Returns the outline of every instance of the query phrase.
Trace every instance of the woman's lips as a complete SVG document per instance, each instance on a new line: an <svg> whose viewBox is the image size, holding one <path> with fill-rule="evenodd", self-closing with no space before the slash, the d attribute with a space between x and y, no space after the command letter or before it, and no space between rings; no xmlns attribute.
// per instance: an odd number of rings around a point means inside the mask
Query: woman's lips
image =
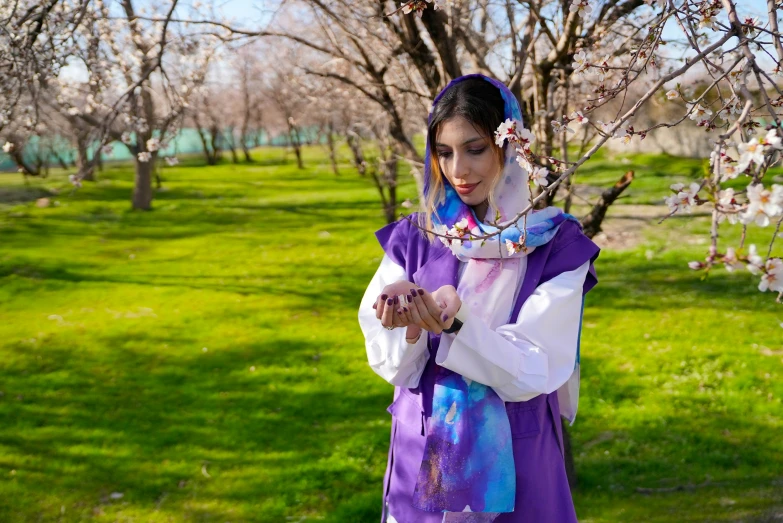
<svg viewBox="0 0 783 523"><path fill-rule="evenodd" d="M474 184L456 185L455 190L460 194L465 195L470 194L480 182L478 182Z"/></svg>

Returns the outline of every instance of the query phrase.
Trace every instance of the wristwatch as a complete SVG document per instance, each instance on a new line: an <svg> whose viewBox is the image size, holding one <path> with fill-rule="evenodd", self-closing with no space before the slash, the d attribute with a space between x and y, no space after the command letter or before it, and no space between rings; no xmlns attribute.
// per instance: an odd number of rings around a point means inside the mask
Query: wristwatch
<svg viewBox="0 0 783 523"><path fill-rule="evenodd" d="M453 333L459 331L462 326L467 319L467 307L463 305L457 312L453 320L452 326L448 328L443 330L442 332L447 333Z"/></svg>
<svg viewBox="0 0 783 523"><path fill-rule="evenodd" d="M453 321L452 326L448 328L443 330L442 332L447 333L453 333L459 331L459 329L463 326L463 322L459 320L459 319L455 317Z"/></svg>

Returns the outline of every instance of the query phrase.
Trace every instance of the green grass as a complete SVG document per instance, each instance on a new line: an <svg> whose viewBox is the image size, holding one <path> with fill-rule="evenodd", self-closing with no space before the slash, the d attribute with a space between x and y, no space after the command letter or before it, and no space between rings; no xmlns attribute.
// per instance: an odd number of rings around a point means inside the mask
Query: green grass
<svg viewBox="0 0 783 523"><path fill-rule="evenodd" d="M70 195L62 173L25 187L17 174L0 177L0 521L283 521L377 522L389 434L391 387L369 371L355 315L360 297L382 254L371 233L384 224L373 184L343 164L339 178L330 173L320 149L308 149L303 172L277 150L263 152L258 165L201 167L196 160L163 171L165 191L157 192L152 213L129 211L132 174L127 166L109 166L97 181ZM783 511L783 445L782 440L783 308L755 290L756 278L717 271L704 281L685 264L705 255L697 238L709 227L704 218L671 220L645 230L645 241L633 250L602 253L598 268L600 284L589 296L584 324L582 402L572 434L579 480L575 496L580 521L771 521ZM674 172L686 179L700 172L686 169L692 161L665 159L635 156L630 162L662 174L637 178L626 203L660 202ZM601 157L580 175L579 183L611 183L628 167ZM57 188L56 206L37 208L33 199ZM637 488L663 489L692 484L694 489L643 494ZM403 176L401 197L415 197L415 185ZM751 240L761 244L765 236L754 229Z"/></svg>

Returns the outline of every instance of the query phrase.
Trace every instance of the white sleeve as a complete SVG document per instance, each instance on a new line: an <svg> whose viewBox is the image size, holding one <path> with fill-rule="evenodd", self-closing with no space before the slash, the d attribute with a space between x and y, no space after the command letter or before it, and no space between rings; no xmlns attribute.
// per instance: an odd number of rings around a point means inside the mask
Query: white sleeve
<svg viewBox="0 0 783 523"><path fill-rule="evenodd" d="M458 333L442 335L436 359L437 363L468 378L493 388L504 401L525 401L542 394L552 393L567 382L575 370L581 323L583 298L583 287L590 265L589 261L576 270L562 273L539 286L521 307L516 323L503 325L494 330L490 329L481 318L471 313L464 304L456 316L464 323Z"/></svg>
<svg viewBox="0 0 783 523"><path fill-rule="evenodd" d="M395 263L385 254L363 297L359 310L358 319L365 338L366 352L369 363L374 372L391 384L408 388L416 388L429 356L427 346L428 332L423 331L418 341L410 345L405 338L406 328L385 329L376 315L373 305L384 287L394 282L407 279L404 268Z"/></svg>

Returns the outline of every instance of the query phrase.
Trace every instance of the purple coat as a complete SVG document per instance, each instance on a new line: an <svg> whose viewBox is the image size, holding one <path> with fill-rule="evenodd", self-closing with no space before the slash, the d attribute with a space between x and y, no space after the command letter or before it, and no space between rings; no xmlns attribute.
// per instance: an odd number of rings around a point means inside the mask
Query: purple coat
<svg viewBox="0 0 783 523"><path fill-rule="evenodd" d="M567 523L577 521L565 470L560 412L556 392L521 402L507 402L506 407L512 432L516 477L515 512L500 515L494 523ZM424 451L426 428L431 411L435 377L438 366L434 361L441 336L429 334L428 345L430 356L417 388L395 387L394 400L388 409L392 416L391 440L384 486L384 510L381 522L386 520L385 504L398 523L441 523L443 513L427 512L412 507L411 501ZM386 254L396 263L404 268L409 280L431 292L444 285L457 286L459 261L440 241L432 243L404 218L377 231L376 235ZM594 262L600 249L583 234L577 222L565 221L549 244L536 248L529 256L523 282L511 316L516 319L523 304L539 285L564 272L575 270L589 260ZM585 294L597 283L592 263L584 285Z"/></svg>

